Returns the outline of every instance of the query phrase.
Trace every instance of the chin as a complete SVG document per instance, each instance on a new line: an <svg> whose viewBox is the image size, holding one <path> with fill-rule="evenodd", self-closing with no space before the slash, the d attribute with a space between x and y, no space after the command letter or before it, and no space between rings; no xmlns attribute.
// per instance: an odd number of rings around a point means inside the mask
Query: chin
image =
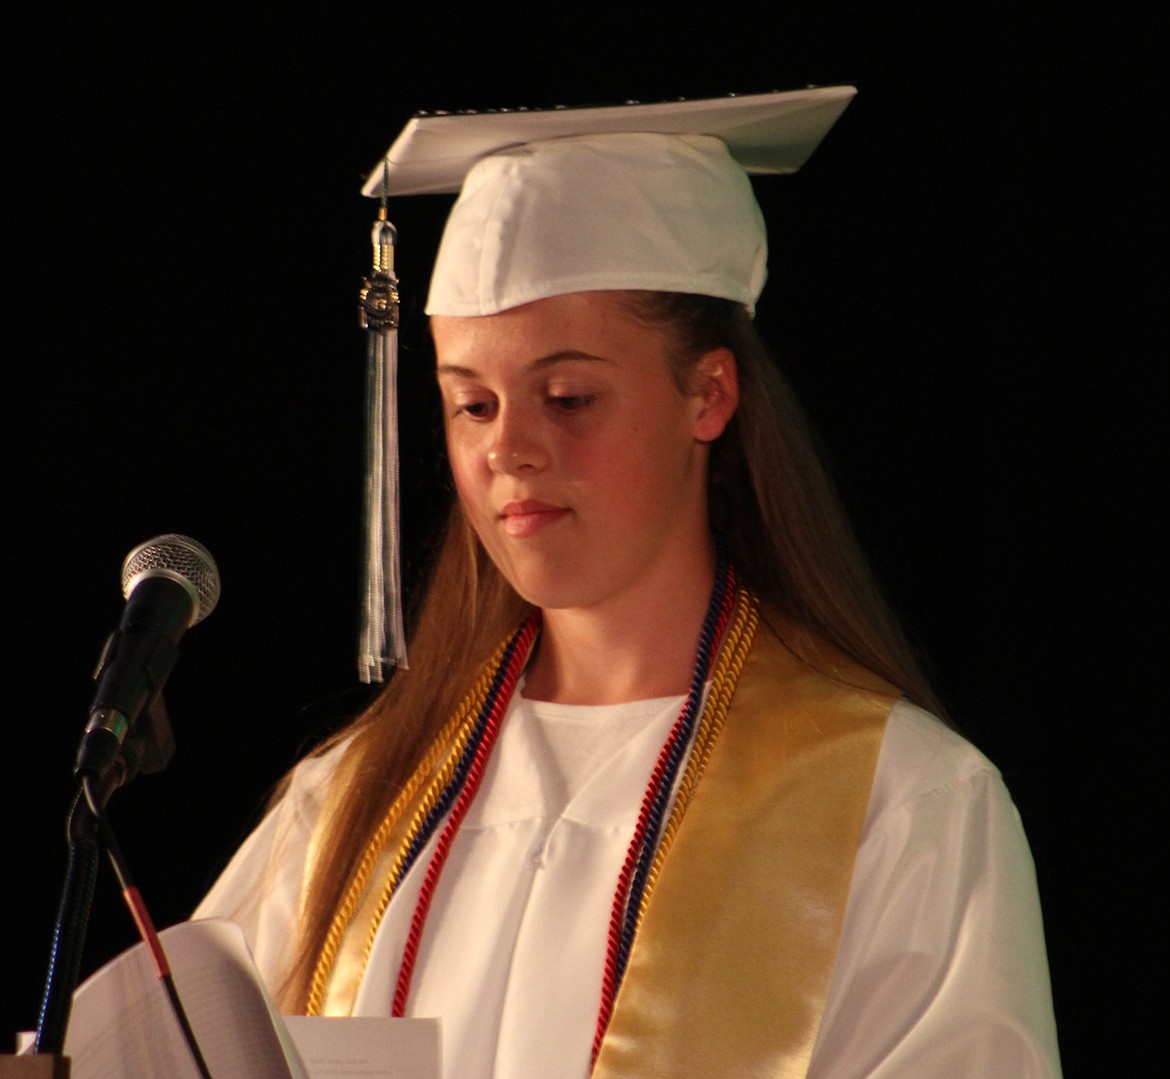
<svg viewBox="0 0 1170 1079"><path fill-rule="evenodd" d="M590 605L583 595L581 587L551 580L534 580L528 577L521 579L509 576L509 581L516 592L528 603L543 610L568 609Z"/></svg>
<svg viewBox="0 0 1170 1079"><path fill-rule="evenodd" d="M526 602L541 609L550 610L589 607L597 603L604 590L595 582L583 578L579 561L561 566L524 567L519 569L513 565L497 564L512 587Z"/></svg>

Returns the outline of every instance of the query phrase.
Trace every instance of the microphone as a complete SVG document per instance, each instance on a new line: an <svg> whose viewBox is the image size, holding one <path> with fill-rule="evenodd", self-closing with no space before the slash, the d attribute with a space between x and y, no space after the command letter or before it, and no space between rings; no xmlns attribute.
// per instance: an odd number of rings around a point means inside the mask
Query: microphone
<svg viewBox="0 0 1170 1079"><path fill-rule="evenodd" d="M177 659L177 644L186 630L210 615L220 595L220 575L214 559L203 545L183 535L165 533L138 546L126 556L121 573L122 590L126 603L120 624L106 640L94 674L97 687L76 760L74 775L79 782L88 774L101 781L123 752L123 745L144 710L150 715L162 708L161 691ZM164 757L151 771L164 766L173 746L156 747ZM171 740L164 712L156 725L163 728L161 736ZM140 760L123 764L134 771Z"/></svg>

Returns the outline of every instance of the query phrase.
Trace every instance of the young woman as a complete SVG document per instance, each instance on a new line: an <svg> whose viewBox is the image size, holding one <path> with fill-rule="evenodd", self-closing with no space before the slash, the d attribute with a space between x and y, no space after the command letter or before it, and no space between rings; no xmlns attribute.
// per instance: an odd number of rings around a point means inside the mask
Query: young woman
<svg viewBox="0 0 1170 1079"><path fill-rule="evenodd" d="M446 1075L453 1076L1051 1076L1059 1073L1034 872L1016 814L995 767L931 713L938 706L867 573L795 403L750 323L764 275L764 227L746 175L731 155L737 139L647 129L645 114L626 115L627 130L562 134L478 154L447 225L428 299L450 465L457 497L411 644L411 659L363 716L295 770L284 793L197 912L239 920L283 1008L294 1013L440 1016ZM764 101L792 125L790 95Z"/></svg>

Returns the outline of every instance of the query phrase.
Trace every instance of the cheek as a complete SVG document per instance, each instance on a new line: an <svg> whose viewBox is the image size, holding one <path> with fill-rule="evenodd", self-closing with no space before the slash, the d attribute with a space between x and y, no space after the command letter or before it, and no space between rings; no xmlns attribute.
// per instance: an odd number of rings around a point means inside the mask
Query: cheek
<svg viewBox="0 0 1170 1079"><path fill-rule="evenodd" d="M592 498L601 499L608 512L632 525L648 516L653 516L663 496L666 477L663 460L656 453L658 446L638 441L632 429L622 437L614 438L579 455L575 463L578 477L587 478Z"/></svg>
<svg viewBox="0 0 1170 1079"><path fill-rule="evenodd" d="M685 437L676 429L656 431L654 437L640 443L629 443L626 452L614 455L609 469L610 483L615 505L631 521L653 522L664 516L684 512L697 492L701 476L705 471L701 453L693 439Z"/></svg>
<svg viewBox="0 0 1170 1079"><path fill-rule="evenodd" d="M464 442L448 437L446 441L448 462L457 493L461 501L466 507L472 501L480 485L476 481L476 456Z"/></svg>

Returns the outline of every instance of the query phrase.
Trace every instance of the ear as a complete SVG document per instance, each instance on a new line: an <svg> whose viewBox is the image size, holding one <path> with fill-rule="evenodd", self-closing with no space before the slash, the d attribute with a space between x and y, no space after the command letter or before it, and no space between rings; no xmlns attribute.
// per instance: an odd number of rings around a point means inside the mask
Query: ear
<svg viewBox="0 0 1170 1079"><path fill-rule="evenodd" d="M730 349L722 347L708 352L700 358L694 370L695 398L698 408L695 421L695 439L710 443L720 436L737 408L739 399L739 391L736 361Z"/></svg>

